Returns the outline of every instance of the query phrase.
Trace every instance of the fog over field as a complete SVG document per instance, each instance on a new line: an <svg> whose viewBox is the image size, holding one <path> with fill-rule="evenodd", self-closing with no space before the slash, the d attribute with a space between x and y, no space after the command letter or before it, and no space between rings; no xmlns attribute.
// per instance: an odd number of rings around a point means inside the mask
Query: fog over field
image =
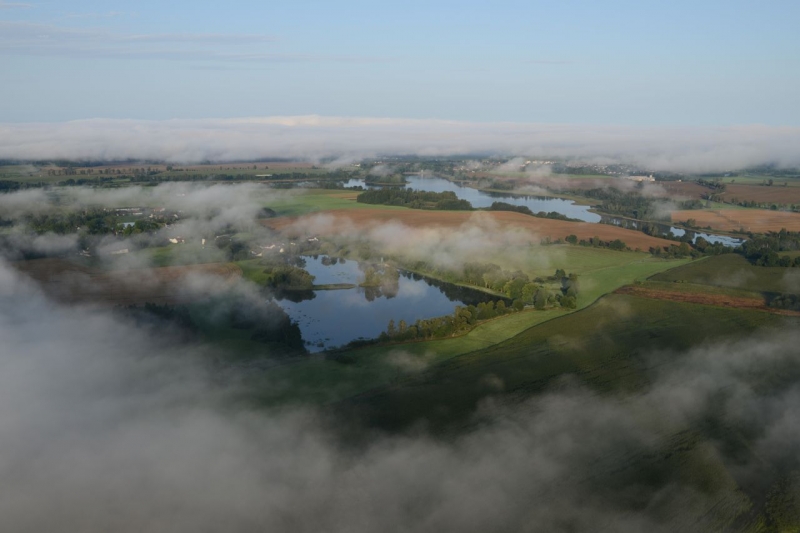
<svg viewBox="0 0 800 533"><path fill-rule="evenodd" d="M265 1L0 0L0 445L0 533L800 533L800 72L800 2L661 2Z"/></svg>
<svg viewBox="0 0 800 533"><path fill-rule="evenodd" d="M401 154L429 156L463 154L509 154L550 157L573 157L597 163L631 163L654 169L698 172L728 170L763 164L786 166L800 165L800 128L753 125L718 127L642 127L603 125L449 121L426 119L359 118L312 116L231 118L162 121L95 119L53 123L0 123L0 158L13 159L117 160L124 159L155 160L184 163L207 161L237 161L264 158L297 158L315 161L330 157L342 164L381 154Z"/></svg>
<svg viewBox="0 0 800 533"><path fill-rule="evenodd" d="M4 438L0 453L0 511L4 525L15 531L67 530L138 532L189 531L519 531L589 530L598 531L705 531L714 521L713 513L697 523L694 517L703 509L741 504L727 474L720 467L715 484L702 491L679 471L663 471L661 482L649 485L636 473L643 463L666 452L673 437L713 416L753 434L753 457L770 464L792 463L791 451L800 443L800 418L793 407L800 398L800 385L775 386L767 395L753 386L762 373L794 368L796 331L764 332L748 340L705 345L686 353L645 353L650 383L636 394L599 394L567 376L536 397L502 396L505 382L489 370L476 385L498 393L485 399L473 417L472 429L443 438L422 426L391 434L365 428L354 435L348 430L359 422L345 405L318 407L296 402L268 409L249 401L252 368L225 364L225 348L198 340L187 344L151 326L138 325L124 314L85 304L63 305L52 300L6 262L0 263L0 424ZM257 210L266 202L290 198L294 192L271 190L255 184L215 185L165 184L109 190L74 187L57 192L32 190L0 195L0 206L8 215L51 214L67 208L161 205L184 212L171 230L194 236L231 227L268 238L277 234L256 222ZM338 228L329 238L342 247L367 242L378 250L455 269L475 259L523 261L514 251L534 247L539 269L559 266L560 252L538 244L532 234L498 226L483 213L477 213L459 229L411 228L395 221L358 228L323 214L303 218L281 229L282 234L314 235ZM174 292L194 297L236 294L236 305L256 309L264 297L248 280L222 281L214 276L196 274L178 278ZM711 441L696 452L736 473L738 479L758 479L764 464L749 459L729 464ZM434 355L409 353L401 346L386 355L387 364L411 375L425 371ZM47 233L34 238L30 247L51 253L77 249L76 237ZM122 256L102 260L119 268L150 267L146 259ZM267 376L259 386L284 390L291 385ZM139 272L136 283L147 287L147 270ZM608 320L629 316L622 306Z"/></svg>
<svg viewBox="0 0 800 533"><path fill-rule="evenodd" d="M343 247L364 241L386 254L399 255L415 261L428 261L439 266L460 270L465 262L503 257L504 261L519 268L528 257L528 248L534 246L539 250L535 267L544 268L563 254L560 250L541 247L537 236L529 231L513 227L502 227L486 213L476 212L459 228L425 227L413 228L395 221L357 225L346 219L337 218L334 214L320 214L303 217L277 231L273 231L258 223L256 216L265 203L272 205L302 193L302 190L278 190L252 183L217 185L182 183L164 183L151 187L132 186L116 189L95 189L87 187L60 188L55 192L42 189L32 189L0 195L0 213L10 218L57 213L64 209L107 208L111 209L135 206L163 207L180 212L180 219L150 236L150 240L178 235L198 242L204 236L229 230L244 231L263 238L265 243L274 238L290 235L300 237L324 234ZM17 249L53 253L77 250L77 234L61 235L49 233L30 238L23 223L10 235ZM105 257L106 261L127 262L130 269L136 266L131 257ZM131 243L115 237L106 240L117 249ZM138 235L136 239L147 239L148 235Z"/></svg>
<svg viewBox="0 0 800 533"><path fill-rule="evenodd" d="M678 476L657 487L607 485L629 462L659 451L668 435L713 413L756 434L754 455L768 462L782 458L800 445L800 419L794 407L800 399L800 388L795 384L762 396L750 385L759 368L791 365L799 338L796 332L774 333L739 342L705 346L672 358L674 363L652 368L652 383L638 396L598 396L567 380L550 392L518 405L486 402L479 413L485 421L469 434L441 441L420 430L403 435L366 437L356 447L343 443L330 415L310 408L255 409L237 399L241 392L235 370L223 372L204 361L212 348L172 344L109 313L86 307L78 310L57 305L4 264L0 265L0 434L4 435L0 456L0 511L5 527L15 531L253 531L276 530L307 531L546 531L576 529L616 531L704 531L707 523L681 523L686 510L710 506L717 494L691 491ZM731 464L741 476L754 475L761 464ZM484 378L500 391L503 384L489 374Z"/></svg>

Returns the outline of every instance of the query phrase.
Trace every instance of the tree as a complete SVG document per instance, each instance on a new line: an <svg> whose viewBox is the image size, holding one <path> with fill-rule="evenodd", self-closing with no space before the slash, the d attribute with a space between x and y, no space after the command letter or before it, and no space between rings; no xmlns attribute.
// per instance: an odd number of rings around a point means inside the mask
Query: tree
<svg viewBox="0 0 800 533"><path fill-rule="evenodd" d="M534 296L539 287L537 284L531 282L526 284L523 288L522 293L520 298L522 302L529 303L533 302Z"/></svg>
<svg viewBox="0 0 800 533"><path fill-rule="evenodd" d="M627 246L624 242L619 239L617 239L609 243L608 247L613 250L621 251L626 250Z"/></svg>
<svg viewBox="0 0 800 533"><path fill-rule="evenodd" d="M534 297L534 307L539 310L541 310L545 308L547 304L548 299L550 295L548 290L544 288L540 288L536 293Z"/></svg>
<svg viewBox="0 0 800 533"><path fill-rule="evenodd" d="M568 235L565 239L568 243L573 244L573 245L578 243L578 239L576 235L572 234L570 235Z"/></svg>
<svg viewBox="0 0 800 533"><path fill-rule="evenodd" d="M393 319L391 319L388 324L387 331L387 332L389 336L393 336L397 333L396 332L395 324Z"/></svg>

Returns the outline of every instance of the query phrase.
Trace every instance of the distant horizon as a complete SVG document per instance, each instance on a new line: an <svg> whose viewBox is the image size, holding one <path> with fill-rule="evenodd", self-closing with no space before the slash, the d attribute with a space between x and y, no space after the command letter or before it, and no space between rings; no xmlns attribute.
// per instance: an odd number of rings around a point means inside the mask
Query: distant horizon
<svg viewBox="0 0 800 533"><path fill-rule="evenodd" d="M733 170L768 164L780 167L800 166L800 128L753 125L722 127L659 127L509 122L480 122L391 118L304 115L248 117L233 119L174 119L170 120L90 119L59 122L17 123L0 123L0 160L68 160L81 161L148 160L187 164L207 161L228 162L276 158L310 161L332 159L341 164L379 156L438 156L471 155L526 156L579 159L594 164L631 164L655 170L686 172L705 172Z"/></svg>

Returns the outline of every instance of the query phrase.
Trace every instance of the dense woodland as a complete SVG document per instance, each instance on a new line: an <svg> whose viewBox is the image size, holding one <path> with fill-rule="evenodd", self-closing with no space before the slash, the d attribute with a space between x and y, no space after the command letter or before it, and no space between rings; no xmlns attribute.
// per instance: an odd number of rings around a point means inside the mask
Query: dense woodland
<svg viewBox="0 0 800 533"><path fill-rule="evenodd" d="M458 199L454 192L448 191L438 193L434 192L417 191L409 189L384 188L365 191L357 196L357 202L371 204L400 206L418 209L453 210L473 210L472 206L468 201Z"/></svg>
<svg viewBox="0 0 800 533"><path fill-rule="evenodd" d="M748 260L757 265L772 267L800 267L800 256L792 257L780 252L794 252L800 250L800 232L791 232L784 229L779 232L772 232L762 235L754 235L742 244L740 251Z"/></svg>

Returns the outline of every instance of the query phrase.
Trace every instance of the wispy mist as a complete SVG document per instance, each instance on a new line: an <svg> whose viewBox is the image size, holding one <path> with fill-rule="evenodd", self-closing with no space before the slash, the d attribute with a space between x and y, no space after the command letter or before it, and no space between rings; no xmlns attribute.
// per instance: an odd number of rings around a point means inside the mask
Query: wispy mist
<svg viewBox="0 0 800 533"><path fill-rule="evenodd" d="M298 116L230 119L148 121L95 119L60 123L0 124L0 158L85 160L152 159L173 162L226 161L277 157L316 160L331 158L341 165L366 157L384 154L413 154L427 156L480 153L580 158L607 162L628 162L659 170L702 171L734 169L767 163L785 166L800 165L800 156L795 148L800 142L800 128L755 125L711 128L666 128L520 123L484 123L431 120Z"/></svg>
<svg viewBox="0 0 800 533"><path fill-rule="evenodd" d="M735 490L722 493L677 475L658 487L624 483L629 464L658 454L674 435L714 411L726 422L751 428L759 461L778 460L800 443L800 421L793 406L800 390L791 384L764 398L753 386L753 378L792 362L798 340L793 332L697 349L654 371L652 385L638 397L607 397L570 384L514 407L488 402L481 408L493 421L456 438L444 441L421 433L375 437L356 449L342 443L322 412L307 406L276 410L254 409L234 400L245 391L202 362L215 355L213 347L172 345L104 311L55 305L5 266L0 268L0 433L4 436L0 456L0 522L10 531L41 531L59 529L90 531L410 531L705 531L715 526L710 508L738 504ZM396 351L389 364L417 373L427 363ZM762 462L737 461L736 470L757 475ZM702 452L714 466L726 463L712 447ZM489 374L484 379L497 392L504 388Z"/></svg>

